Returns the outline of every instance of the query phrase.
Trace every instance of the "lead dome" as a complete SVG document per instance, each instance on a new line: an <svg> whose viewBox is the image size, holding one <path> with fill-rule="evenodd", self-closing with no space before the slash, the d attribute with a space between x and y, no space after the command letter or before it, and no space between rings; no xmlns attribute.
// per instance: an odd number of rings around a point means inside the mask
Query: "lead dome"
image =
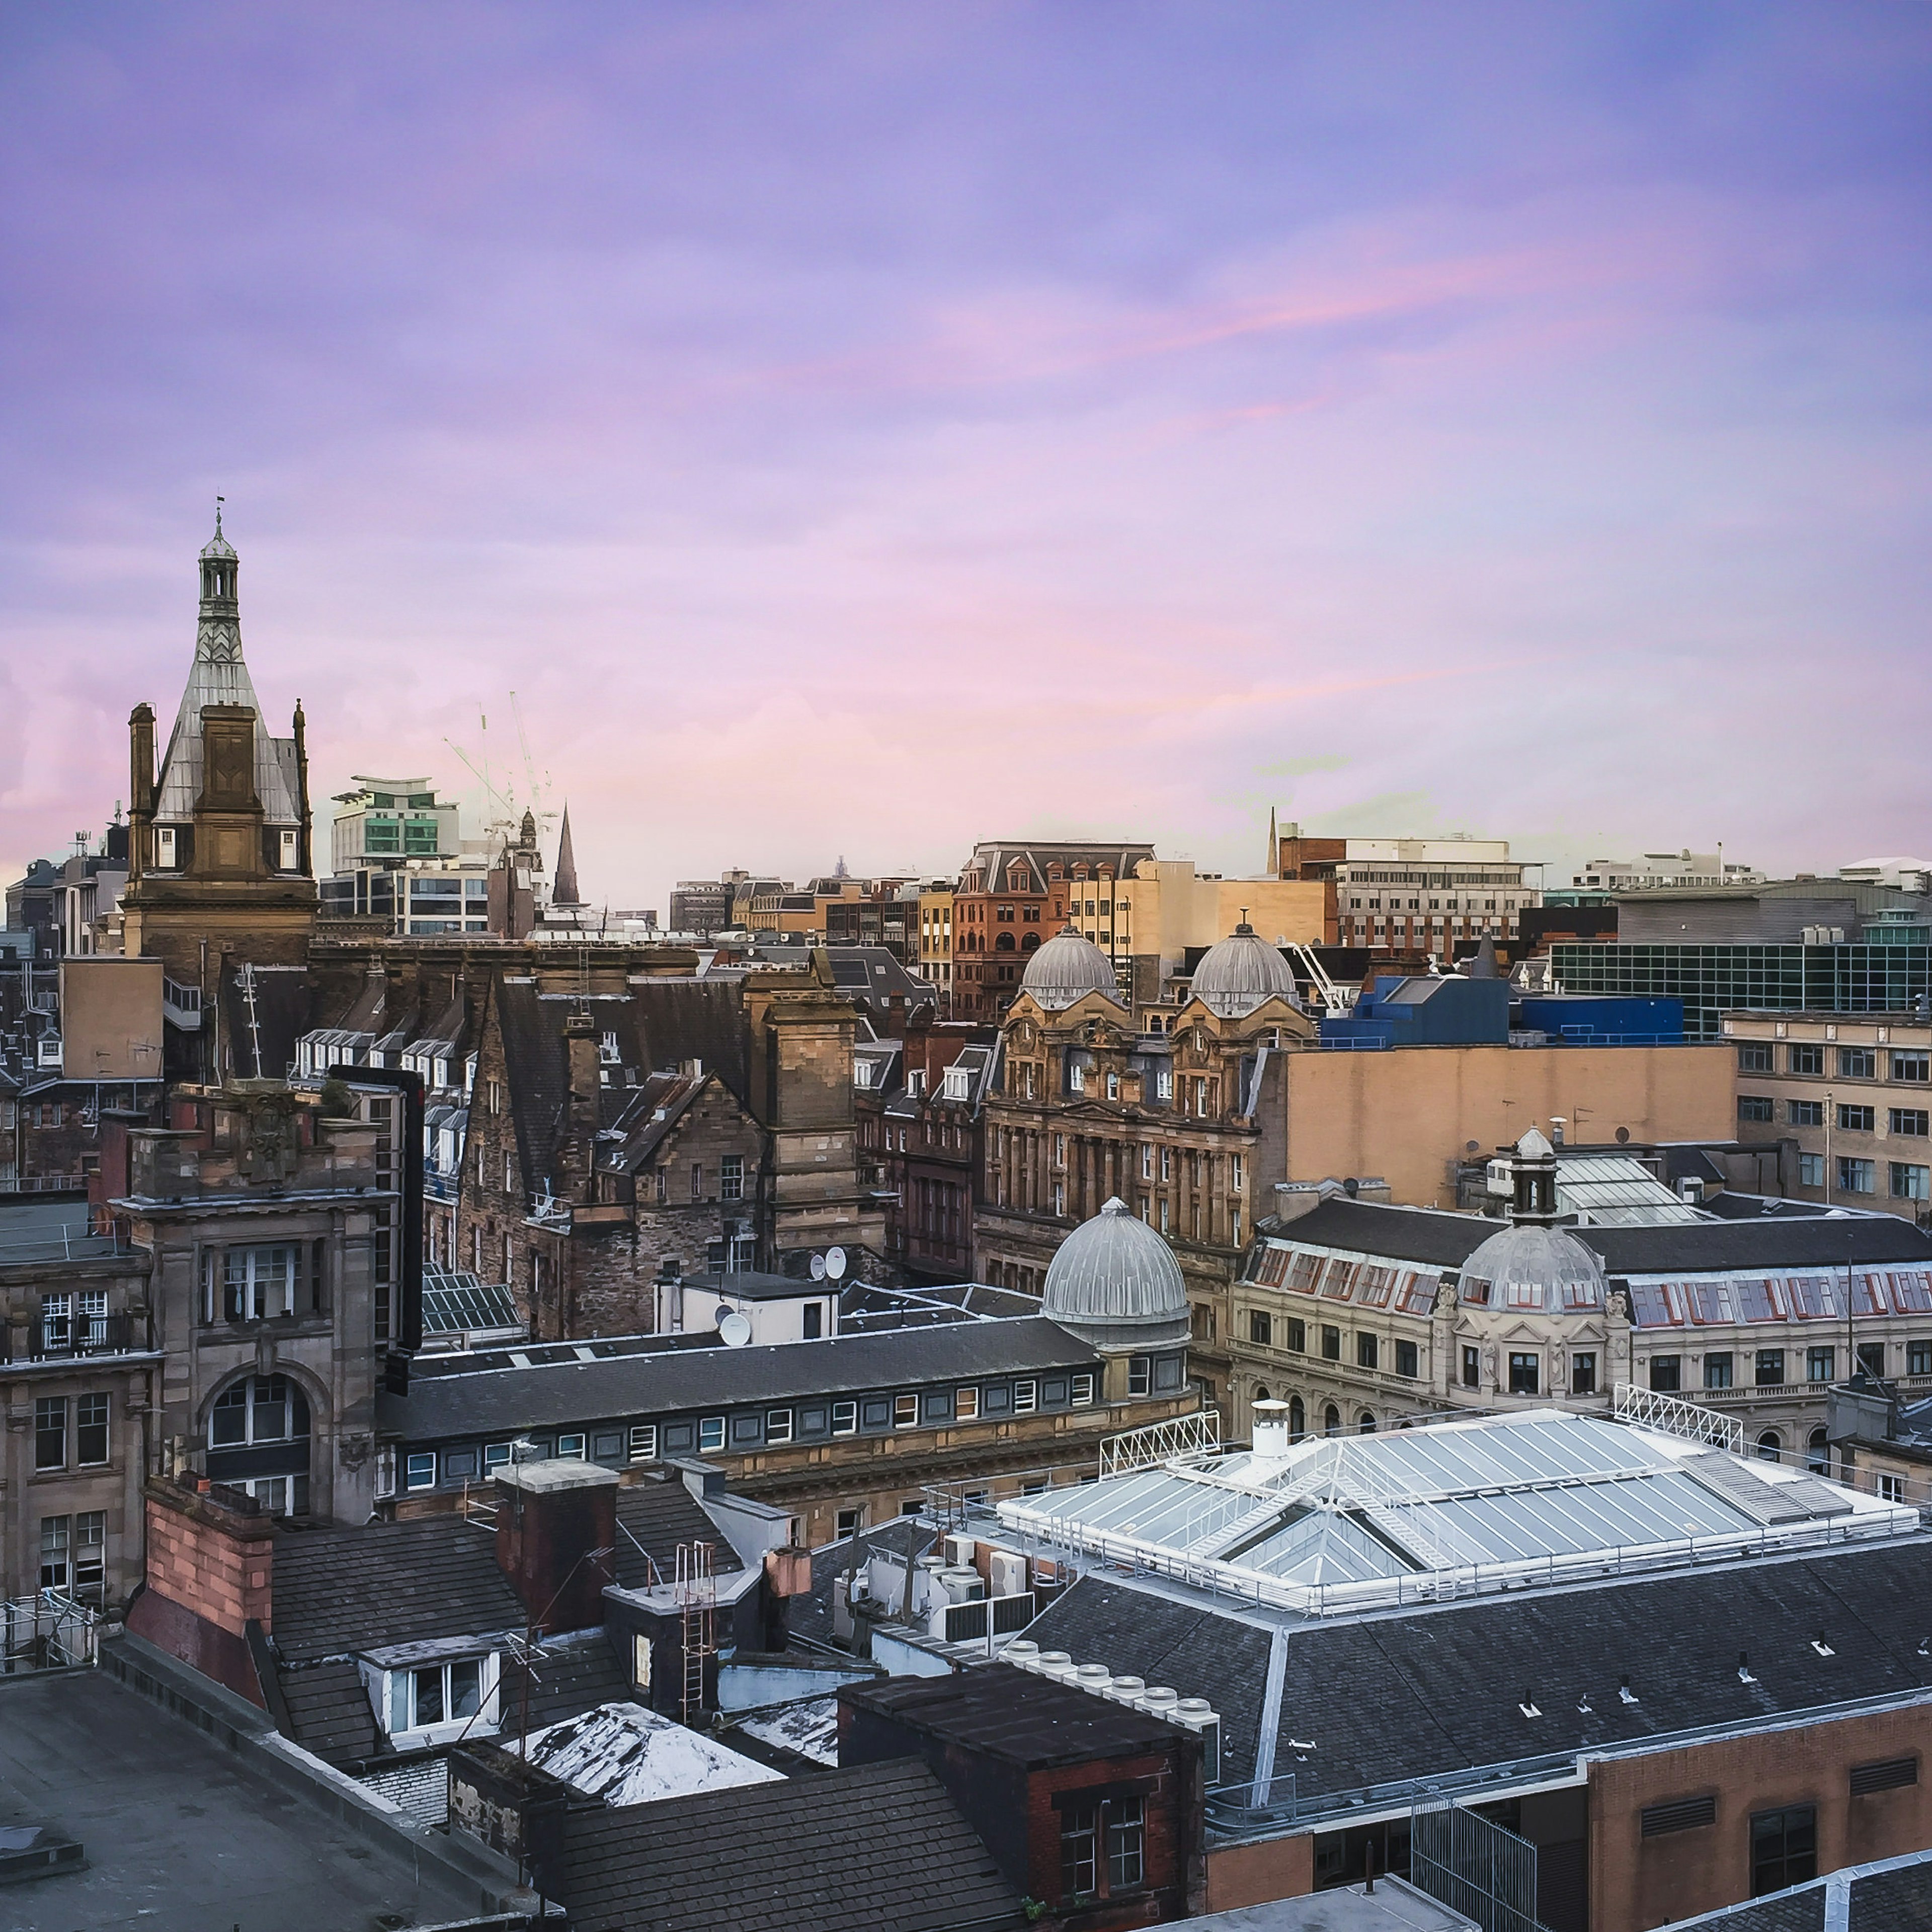
<svg viewBox="0 0 1932 1932"><path fill-rule="evenodd" d="M1548 1315L1601 1311L1607 1304L1607 1280L1600 1258L1574 1234L1557 1225L1556 1160L1552 1144L1533 1126L1519 1139L1510 1162L1514 1192L1510 1225L1486 1239L1462 1264L1460 1298L1466 1304L1498 1310L1540 1311Z"/></svg>
<svg viewBox="0 0 1932 1932"><path fill-rule="evenodd" d="M1043 1288L1042 1313L1076 1334L1103 1349L1122 1350L1184 1342L1191 1326L1184 1279L1172 1251L1162 1238L1129 1212L1125 1203L1116 1196L1106 1201L1098 1214L1074 1230L1063 1240L1048 1266Z"/></svg>
<svg viewBox="0 0 1932 1932"><path fill-rule="evenodd" d="M1091 993L1100 993L1117 1005L1122 1005L1112 963L1098 946L1069 926L1038 948L1027 964L1022 980L1022 987L1043 1010L1054 1011L1068 1009Z"/></svg>
<svg viewBox="0 0 1932 1932"><path fill-rule="evenodd" d="M1191 982L1191 992L1220 1018L1237 1020L1253 1012L1271 998L1280 998L1299 1008L1293 973L1279 949L1266 943L1244 920L1232 934L1209 949L1198 964Z"/></svg>

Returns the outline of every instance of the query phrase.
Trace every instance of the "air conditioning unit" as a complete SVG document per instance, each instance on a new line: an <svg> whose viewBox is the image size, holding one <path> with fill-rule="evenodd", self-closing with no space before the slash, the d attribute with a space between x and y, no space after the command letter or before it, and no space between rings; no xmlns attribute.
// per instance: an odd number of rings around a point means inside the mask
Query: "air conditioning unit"
<svg viewBox="0 0 1932 1932"><path fill-rule="evenodd" d="M944 1539L943 1546L946 1562L949 1566L971 1568L975 1564L978 1545L976 1539L967 1536L949 1534Z"/></svg>
<svg viewBox="0 0 1932 1932"><path fill-rule="evenodd" d="M986 1583L976 1570L957 1567L942 1572L937 1580L944 1586L947 1600L956 1604L983 1600L987 1594Z"/></svg>
<svg viewBox="0 0 1932 1932"><path fill-rule="evenodd" d="M992 1596L1006 1597L1023 1594L1027 1589L1027 1560L1024 1554L996 1549L988 1552Z"/></svg>

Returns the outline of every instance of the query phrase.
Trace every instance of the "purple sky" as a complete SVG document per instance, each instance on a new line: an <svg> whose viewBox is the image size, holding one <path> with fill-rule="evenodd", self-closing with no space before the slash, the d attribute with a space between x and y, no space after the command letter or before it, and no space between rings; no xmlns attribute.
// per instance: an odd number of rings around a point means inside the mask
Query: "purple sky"
<svg viewBox="0 0 1932 1932"><path fill-rule="evenodd" d="M1918 6L651 5L10 8L0 34L0 863L61 850L126 794L125 716L140 698L173 711L193 646L195 554L225 493L255 680L279 730L302 697L322 797L357 770L468 782L446 738L509 762L516 690L539 765L571 800L584 884L594 899L663 908L670 880L722 868L944 871L991 835L1127 834L1231 871L1258 866L1269 805L1326 830L1474 831L1555 860L1693 844L1786 871L1927 847L1932 15Z"/></svg>

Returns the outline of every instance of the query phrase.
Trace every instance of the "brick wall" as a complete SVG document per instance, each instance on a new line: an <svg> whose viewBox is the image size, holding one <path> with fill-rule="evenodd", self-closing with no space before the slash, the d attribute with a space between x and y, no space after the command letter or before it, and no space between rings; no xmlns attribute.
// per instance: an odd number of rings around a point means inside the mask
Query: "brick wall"
<svg viewBox="0 0 1932 1932"><path fill-rule="evenodd" d="M1848 1791L1853 1766L1904 1757L1918 1758L1923 1780L1928 1709L1922 1705L1622 1760L1598 1762L1591 1766L1590 1916L1592 1932L1632 1932L1730 1904L1750 1896L1750 1818L1754 1813L1804 1804L1816 1805L1819 1872L1908 1852L1932 1842L1932 1790L1925 1782L1856 1798ZM1640 1822L1645 1807L1714 1793L1716 1817L1710 1826L1644 1838Z"/></svg>
<svg viewBox="0 0 1932 1932"><path fill-rule="evenodd" d="M255 1622L265 1635L272 1629L273 1531L270 1519L230 1510L214 1498L182 1484L156 1478L148 1482L145 1499L147 1547L146 1587L129 1610L129 1629L263 1708L266 1702L248 1642L248 1624Z"/></svg>

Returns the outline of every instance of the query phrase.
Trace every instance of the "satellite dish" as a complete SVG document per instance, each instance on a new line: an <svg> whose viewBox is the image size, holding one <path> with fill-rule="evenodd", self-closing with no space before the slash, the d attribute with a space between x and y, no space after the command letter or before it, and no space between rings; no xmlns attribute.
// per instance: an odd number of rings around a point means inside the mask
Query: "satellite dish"
<svg viewBox="0 0 1932 1932"><path fill-rule="evenodd" d="M809 1271L812 1280L814 1282L822 1282L826 1276L827 1268L826 1256L815 1252L810 1257Z"/></svg>
<svg viewBox="0 0 1932 1932"><path fill-rule="evenodd" d="M733 1311L726 1314L718 1324L718 1331L721 1340L728 1347L743 1347L752 1338L752 1326L748 1318L741 1312Z"/></svg>
<svg viewBox="0 0 1932 1932"><path fill-rule="evenodd" d="M736 1311L731 1305L721 1303L714 1309L714 1324L722 1330L724 1324Z"/></svg>
<svg viewBox="0 0 1932 1932"><path fill-rule="evenodd" d="M1473 1138L1466 1142L1466 1152L1472 1156L1480 1152L1481 1143Z"/></svg>
<svg viewBox="0 0 1932 1932"><path fill-rule="evenodd" d="M842 1279L847 1270L847 1256L842 1246L835 1246L828 1250L825 1257L824 1270L826 1276L834 1281Z"/></svg>
<svg viewBox="0 0 1932 1932"><path fill-rule="evenodd" d="M1628 1144L1630 1138L1630 1130L1625 1126L1619 1126L1616 1131L1616 1140L1620 1145Z"/></svg>

